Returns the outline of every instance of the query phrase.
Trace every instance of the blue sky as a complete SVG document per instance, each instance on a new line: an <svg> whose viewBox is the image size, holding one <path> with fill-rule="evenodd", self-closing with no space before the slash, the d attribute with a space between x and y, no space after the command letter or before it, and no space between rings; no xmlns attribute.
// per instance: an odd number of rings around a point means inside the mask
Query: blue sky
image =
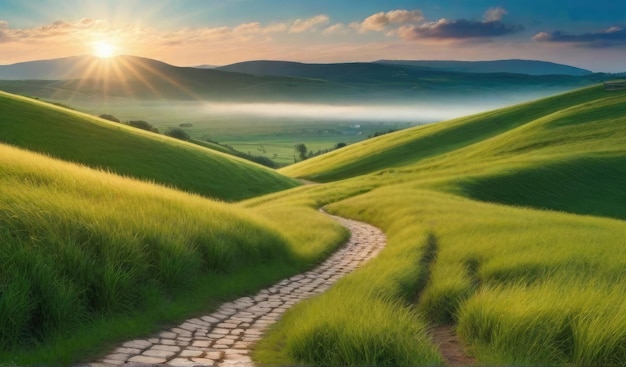
<svg viewBox="0 0 626 367"><path fill-rule="evenodd" d="M379 59L447 59L472 60L517 58L553 61L600 71L625 71L626 41L626 1L616 0L425 0L419 1L397 0L58 0L0 0L0 64L81 54L93 52L94 44L110 43L118 53L150 57L178 65L223 64L253 59L279 59L310 62L369 61Z"/></svg>

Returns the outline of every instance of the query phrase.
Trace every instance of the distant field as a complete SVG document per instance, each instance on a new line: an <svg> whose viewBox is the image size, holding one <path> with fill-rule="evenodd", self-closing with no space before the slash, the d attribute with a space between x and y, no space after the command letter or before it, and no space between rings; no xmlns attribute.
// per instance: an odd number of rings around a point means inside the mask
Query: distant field
<svg viewBox="0 0 626 367"><path fill-rule="evenodd" d="M303 143L312 151L331 149L339 142L350 144L363 140L376 133L405 128L432 121L429 117L408 122L406 116L396 117L392 115L377 122L357 116L353 119L313 119L297 117L290 118L282 116L274 117L215 113L203 102L185 102L177 101L169 103L143 102L130 103L126 102L88 103L81 101L75 105L81 110L96 115L105 113L114 115L123 121L132 120L146 120L163 132L170 128L177 127L188 122L193 126L183 128L193 138L201 140L207 139L231 146L239 151L269 158L281 165L294 164L294 144Z"/></svg>

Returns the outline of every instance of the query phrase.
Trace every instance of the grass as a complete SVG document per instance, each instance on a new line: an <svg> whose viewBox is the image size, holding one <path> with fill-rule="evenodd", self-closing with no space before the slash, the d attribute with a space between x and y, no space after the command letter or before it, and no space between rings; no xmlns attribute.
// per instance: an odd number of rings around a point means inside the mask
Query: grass
<svg viewBox="0 0 626 367"><path fill-rule="evenodd" d="M454 152L508 132L551 114L598 99L605 92L599 88L587 88L574 93L565 94L498 110L436 124L421 126L386 135L376 139L353 145L327 155L309 160L305 163L285 167L280 172L295 177L300 177L322 182L333 181L362 175L390 168L412 165L433 157L447 159L446 154ZM548 136L555 137L558 131L551 131Z"/></svg>
<svg viewBox="0 0 626 367"><path fill-rule="evenodd" d="M373 262L341 281L328 292L290 310L254 352L259 363L320 364L386 364L403 363L425 365L439 362L426 356L434 348L428 338L412 336L406 330L424 330L430 324L451 323L481 363L503 365L625 365L626 325L624 317L626 266L626 228L623 192L626 122L623 113L626 103L626 92L606 92L600 87L592 87L539 101L430 126L416 128L374 139L281 170L295 176L328 180L346 177L350 179L300 188L249 201L250 205L267 205L267 201L296 206L306 203L325 205L331 212L371 223L383 229L390 243ZM422 354L420 361L408 359L418 354L398 347L409 339ZM358 359L368 346L385 358ZM395 341L377 339L369 330L382 330ZM428 238L432 238L432 260L427 260ZM414 316L400 324L398 319L408 312Z"/></svg>
<svg viewBox="0 0 626 367"><path fill-rule="evenodd" d="M188 143L103 120L98 118L37 101L0 92L0 107L3 112L0 133L0 141L37 152L41 152L57 158L107 170L117 174L167 185L181 190L229 201L239 200L296 186L297 182L264 167L224 154Z"/></svg>
<svg viewBox="0 0 626 367"><path fill-rule="evenodd" d="M345 231L320 214L318 220L312 219L313 228L324 227L327 235L319 240L304 237L312 243L303 244L298 234L301 229L281 227L249 211L166 188L59 161L0 144L0 235L3 240L0 249L0 310L3 316L0 321L0 361L20 364L65 364L77 362L77 358L97 352L104 341L122 340L138 333L153 330L158 322L172 321L215 304L218 299L227 299L303 270L319 260L345 238ZM206 291L198 303L193 291Z"/></svg>
<svg viewBox="0 0 626 367"><path fill-rule="evenodd" d="M442 363L427 333L429 325L450 322L481 363L503 365L626 365L626 325L625 312L626 254L623 189L626 125L626 92L607 92L597 86L509 108L382 136L281 170L296 177L317 178L330 183L303 186L254 198L234 205L220 204L166 189L98 173L98 179L78 178L46 159L4 147L1 182L6 182L2 197L3 236L25 243L4 253L20 261L6 262L19 271L5 272L13 301L32 293L40 312L33 313L50 325L72 324L60 310L69 304L77 315L89 315L89 303L69 302L75 296L85 297L87 287L66 281L64 269L80 269L76 252L100 249L105 260L95 279L111 279L100 297L103 313L137 321L131 309L146 301L184 293L173 279L185 279L199 269L216 269L226 282L253 276L246 269L274 269L276 276L313 265L345 238L346 232L314 209L323 206L334 213L375 224L388 235L388 245L377 258L339 282L326 293L291 308L253 352L260 363L336 365L429 365ZM126 286L145 275L145 263L158 268L145 293ZM2 312L30 311L32 306L10 302ZM50 263L45 245L61 248ZM53 281L49 295L38 286L44 279ZM44 340L31 328L25 327L31 340ZM202 252L204 242L211 243L210 251L208 256ZM132 207L133 220L120 216ZM119 194L109 180L122 182ZM115 236L124 236L124 246L116 245ZM155 324L148 322L134 331L150 329ZM68 346L64 355L81 354ZM97 246L81 246L95 237ZM21 318L13 316L1 322L12 323ZM168 224L162 233L159 223Z"/></svg>

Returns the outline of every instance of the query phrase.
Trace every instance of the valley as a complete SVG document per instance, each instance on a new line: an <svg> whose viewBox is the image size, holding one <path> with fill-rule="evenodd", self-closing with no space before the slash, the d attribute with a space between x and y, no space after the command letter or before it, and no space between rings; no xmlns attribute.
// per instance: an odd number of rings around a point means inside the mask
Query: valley
<svg viewBox="0 0 626 367"><path fill-rule="evenodd" d="M449 365L435 330L448 330L466 360L486 365L626 366L626 190L626 90L606 90L601 83L621 77L560 64L532 60L460 61L388 60L323 64L257 60L209 68L180 67L144 57L112 55L108 46L99 57L85 55L0 66L0 365L113 366L134 362L225 366L240 361L261 365L386 366Z"/></svg>

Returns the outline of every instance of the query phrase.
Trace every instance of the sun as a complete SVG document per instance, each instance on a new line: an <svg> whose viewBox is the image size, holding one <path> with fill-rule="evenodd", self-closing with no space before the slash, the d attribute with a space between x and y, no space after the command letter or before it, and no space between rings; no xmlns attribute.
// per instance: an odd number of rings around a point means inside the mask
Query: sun
<svg viewBox="0 0 626 367"><path fill-rule="evenodd" d="M94 44L93 49L93 53L96 57L103 58L109 58L115 56L116 47L110 43L108 42L103 41L99 41Z"/></svg>

